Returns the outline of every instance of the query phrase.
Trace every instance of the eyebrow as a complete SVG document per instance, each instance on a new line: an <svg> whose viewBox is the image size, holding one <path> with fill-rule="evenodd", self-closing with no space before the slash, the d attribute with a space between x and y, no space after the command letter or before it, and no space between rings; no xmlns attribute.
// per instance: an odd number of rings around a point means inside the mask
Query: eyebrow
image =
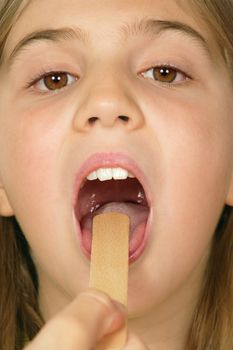
<svg viewBox="0 0 233 350"><path fill-rule="evenodd" d="M52 29L47 29L33 32L27 35L19 41L11 53L7 60L8 66L12 66L17 57L26 49L34 43L40 42L47 41L55 43L61 41L65 41L75 39L86 43L88 36L86 32L82 29L77 27L75 29L70 27L64 27L66 28Z"/></svg>
<svg viewBox="0 0 233 350"><path fill-rule="evenodd" d="M211 59L211 55L210 49L206 40L200 33L190 26L184 23L178 21L162 20L148 19L147 18L131 23L123 24L120 28L119 33L123 34L123 39L126 40L130 37L140 35L149 35L153 37L157 37L164 32L169 31L175 31L183 34L196 41ZM65 28L52 29L48 29L32 32L19 41L11 53L6 63L11 67L19 55L32 44L38 42L49 41L55 43L61 41L65 41L75 39L85 44L89 41L89 33L85 30L79 27L71 28L73 27L63 27Z"/></svg>

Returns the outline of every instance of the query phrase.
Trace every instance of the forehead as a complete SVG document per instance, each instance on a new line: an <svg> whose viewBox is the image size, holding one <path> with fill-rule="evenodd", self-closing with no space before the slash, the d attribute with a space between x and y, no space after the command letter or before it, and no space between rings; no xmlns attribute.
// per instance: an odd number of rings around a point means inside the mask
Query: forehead
<svg viewBox="0 0 233 350"><path fill-rule="evenodd" d="M181 6L183 1L179 0L170 0L168 1L160 0L73 0L30 0L23 2L25 6L9 37L9 41L13 42L20 40L24 36L33 31L51 28L56 28L68 26L78 26L87 30L91 35L96 36L105 34L114 35L114 31L124 23L128 23L134 20L139 20L142 18L150 17L161 20L176 20L194 27L199 27L192 15Z"/></svg>

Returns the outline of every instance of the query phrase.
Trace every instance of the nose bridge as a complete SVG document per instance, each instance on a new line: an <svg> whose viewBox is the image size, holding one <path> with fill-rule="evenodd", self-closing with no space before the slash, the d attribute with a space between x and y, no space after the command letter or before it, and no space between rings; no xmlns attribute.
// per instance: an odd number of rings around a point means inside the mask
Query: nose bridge
<svg viewBox="0 0 233 350"><path fill-rule="evenodd" d="M143 117L139 107L133 96L131 89L124 79L118 76L116 72L105 71L103 75L103 71L98 74L95 74L86 81L83 95L84 97L81 104L77 109L75 117L75 129L81 131L87 131L97 123L104 127L112 127L119 123L126 124L128 128L138 128L143 122Z"/></svg>

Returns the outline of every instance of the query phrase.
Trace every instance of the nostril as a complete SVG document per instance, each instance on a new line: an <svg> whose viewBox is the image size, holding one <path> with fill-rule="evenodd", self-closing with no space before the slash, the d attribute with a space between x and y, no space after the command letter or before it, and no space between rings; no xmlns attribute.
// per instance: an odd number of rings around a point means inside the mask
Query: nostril
<svg viewBox="0 0 233 350"><path fill-rule="evenodd" d="M117 117L125 122L128 122L129 118L129 117L123 115L121 116Z"/></svg>
<svg viewBox="0 0 233 350"><path fill-rule="evenodd" d="M90 117L88 121L90 125L94 124L96 121L97 119L98 121L98 117L91 117L91 119Z"/></svg>
<svg viewBox="0 0 233 350"><path fill-rule="evenodd" d="M92 117L88 119L89 124L92 125L100 118L97 117ZM122 115L118 116L119 119L125 122L128 122L129 121L129 117Z"/></svg>

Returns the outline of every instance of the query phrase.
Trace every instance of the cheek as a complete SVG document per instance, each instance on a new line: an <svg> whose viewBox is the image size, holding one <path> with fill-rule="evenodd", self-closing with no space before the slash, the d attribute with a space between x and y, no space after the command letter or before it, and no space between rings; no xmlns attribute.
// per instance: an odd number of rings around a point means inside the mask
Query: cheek
<svg viewBox="0 0 233 350"><path fill-rule="evenodd" d="M184 96L176 92L158 91L157 97L154 93L147 94L143 100L144 104L142 107L147 118L149 128L154 146L154 154L156 159L153 163L158 174L158 178L155 182L155 191L165 198L165 192L175 191L174 193L178 192L180 196L184 193L184 197L188 194L187 199L196 198L200 202L205 196L216 200L215 195L219 195L223 205L231 176L233 140L233 132L231 112L231 103L228 103L228 99L223 96L218 99L218 103L206 103L207 94L192 96ZM156 188L156 182L160 185ZM222 101L222 106L219 102Z"/></svg>
<svg viewBox="0 0 233 350"><path fill-rule="evenodd" d="M1 153L1 163L4 164L2 172L2 176L11 201L17 208L19 203L24 198L29 203L44 196L48 196L56 181L55 175L58 170L58 161L65 134L67 127L58 108L53 109L49 108L42 108L44 109L30 110L19 112L13 109L9 113L6 117L7 121L2 131L2 142L4 145L4 149Z"/></svg>
<svg viewBox="0 0 233 350"><path fill-rule="evenodd" d="M154 218L151 239L145 259L146 266L145 270L149 271L149 266L155 266L148 278L148 272L145 279L139 283L146 285L161 286L158 291L162 297L169 291L178 287L197 269L201 275L200 261L206 258L214 231L223 207L231 177L233 140L232 135L231 107L222 96L223 105L206 104L206 95L193 98L168 98L159 91L157 96L148 94L144 98L143 110L146 115L150 129L151 137L154 141L154 159L152 163L154 167L154 171L157 175L151 183L154 198L153 213Z"/></svg>

